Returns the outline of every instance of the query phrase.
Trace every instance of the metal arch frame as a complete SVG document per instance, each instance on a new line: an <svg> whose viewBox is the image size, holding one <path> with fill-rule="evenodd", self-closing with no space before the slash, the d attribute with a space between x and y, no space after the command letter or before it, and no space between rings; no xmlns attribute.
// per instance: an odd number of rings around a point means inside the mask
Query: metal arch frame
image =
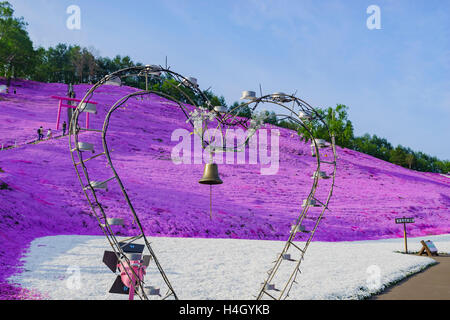
<svg viewBox="0 0 450 320"><path fill-rule="evenodd" d="M256 98L231 110L232 112L243 106L255 105L250 109L253 113L259 104L269 103L278 105L290 112L290 114L276 114L277 118L280 116L290 120L304 128L309 135L314 146L317 163L316 170L317 174L313 174L313 183L305 204L300 212L295 224L291 228L289 236L282 251L274 262L274 266L268 271L268 276L265 280L257 296L257 300L261 300L266 296L275 300L287 299L300 271L300 266L305 254L321 220L326 210L329 210L328 205L333 192L335 182L337 157L336 152L335 137L324 120L316 110L303 100L292 95L283 94L283 100L278 96L272 94ZM333 155L333 161L322 161L320 157L320 149L314 136L311 131L303 121L299 115L300 110L305 112L321 122L328 131L330 145ZM300 251L300 256L296 262L295 266L288 279L284 284L278 295L269 293L267 285L274 279L284 260L284 256L291 248ZM297 234L302 232L300 227L307 216L308 211L311 206L311 200L317 201L322 208L320 213L303 247L294 243L294 239ZM328 195L325 201L320 201L314 197L319 185L319 175L320 167L322 163L330 165L333 167L331 183ZM246 129L248 120L243 120L235 114L222 117L219 121L226 127L242 126ZM293 102L292 107L284 105L285 102ZM251 137L248 137L244 143L246 145ZM292 117L294 113L298 118ZM295 106L300 107L295 111Z"/></svg>
<svg viewBox="0 0 450 320"><path fill-rule="evenodd" d="M135 92L119 99L110 109L106 117L102 130L79 128L78 121L81 112L86 108L85 101L89 101L96 90L103 85L109 80L116 77L120 78L138 76L145 76L147 85L147 76L153 72L169 74L178 81L195 92L201 98L207 107L211 107L211 103L201 90L188 79L177 73L159 66L139 66L122 69L106 76L94 85L85 95L73 113L69 126L69 146L74 167L84 193L101 229L106 237L118 260L130 281L137 280L136 294L142 299L149 299L144 289L144 281L139 278L133 268L131 268L130 262L115 236L108 221L105 209L98 200L95 188L92 186L88 171L85 163L94 158L105 155L109 165L113 172L114 176L103 183L116 179L130 209L133 215L134 222L138 225L141 234L126 239L123 241L130 243L138 239L143 238L146 247L154 261L162 277L168 288L168 290L163 299L173 296L176 300L178 298L148 241L137 214L132 205L124 186L113 165L107 145L106 138L106 132L108 127L111 114L126 101L130 98L134 96L153 93L176 102L188 119L187 109L181 102L170 96L161 92L147 90ZM82 151L78 148L79 134L81 131L102 133L102 143L104 151L89 158L83 159ZM171 86L175 88L190 102L194 108L199 108L190 97L182 90L176 86ZM88 190L92 192L93 202L89 196ZM202 136L202 146L205 147L205 142ZM127 270L126 266L130 267L131 275ZM74 158L76 153L79 162ZM78 167L81 165L82 175ZM83 181L83 175L86 182L86 186ZM97 213L96 206L99 210L100 214ZM72 145L72 137L74 141Z"/></svg>
<svg viewBox="0 0 450 320"><path fill-rule="evenodd" d="M272 95L267 95L248 102L244 105L254 104L250 111L254 112L260 103L271 103L276 104L290 111L290 115L286 114L276 115L282 116L302 126L308 133L314 145L317 163L316 172L319 172L321 163L333 164L332 183L326 201L322 202L314 197L318 186L319 175L315 174L312 188L306 200L306 204L301 211L291 231L283 250L278 256L273 268L268 272L269 276L265 280L257 298L259 300L266 295L274 300L286 299L300 271L299 267L308 247L323 216L328 207L334 186L336 169L336 157L335 138L324 121L314 108L302 100L294 96L284 95L284 102ZM105 155L115 176L105 181L116 179L133 214L134 220L139 227L141 234L124 240L132 242L143 237L146 246L155 262L169 290L163 299L167 298L172 295L178 299L155 255L146 237L141 224L122 183L113 166L106 141L106 134L111 114L131 97L146 94L156 94L176 102L192 125L194 125L186 112L186 107L179 101L170 96L160 92L147 90L135 92L119 99L110 109L106 117L102 130L88 129L83 129L78 126L78 120L80 113L84 110L83 103L90 100L96 89L113 77L143 76L153 72L165 72L169 74L181 83L187 82L187 87L199 93L208 108L213 107L202 91L188 79L172 71L156 66L141 66L122 69L103 78L89 90L76 108L69 126L69 145L74 166L84 193L101 228L122 266L130 265L130 262L120 246L108 222L105 211L98 199L94 188L91 183L85 163L90 160L99 156ZM303 111L315 116L326 127L329 134L334 161L321 161L319 148L314 137L297 113L298 119L292 117L296 105ZM298 249L301 253L294 269L278 297L267 292L266 285L273 280L283 261L283 257L291 247ZM293 241L311 205L313 199L321 204L322 209L303 249L296 245ZM104 152L84 160L82 153L78 146L80 131L90 131L102 133L102 141ZM242 126L246 129L248 120L241 119L237 115L216 113L216 118L218 122L218 127L227 127ZM129 279L138 279L138 289L135 293L142 299L148 299L144 289L144 280L142 282L131 267L132 276L124 268ZM176 86L172 86L181 92L194 108L198 107L186 93ZM80 164L88 185L83 184L83 179L78 167ZM293 101L293 107L288 107L281 103ZM92 192L94 202L90 199L87 190ZM202 136L202 146L209 144L203 140L204 129ZM101 215L97 214L95 207L99 208ZM75 159L75 152L78 157L78 164ZM245 144L247 144L250 137L246 138ZM72 143L72 137L74 139L75 149ZM241 105L230 111L232 111L243 106Z"/></svg>

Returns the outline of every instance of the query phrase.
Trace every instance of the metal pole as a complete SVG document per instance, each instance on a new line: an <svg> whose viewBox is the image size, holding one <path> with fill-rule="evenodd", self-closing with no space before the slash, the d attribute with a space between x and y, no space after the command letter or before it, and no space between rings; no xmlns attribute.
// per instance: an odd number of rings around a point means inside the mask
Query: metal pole
<svg viewBox="0 0 450 320"><path fill-rule="evenodd" d="M404 222L404 235L405 247L405 251L406 255L408 253L407 244L407 233L406 226L406 222Z"/></svg>
<svg viewBox="0 0 450 320"><path fill-rule="evenodd" d="M129 300L134 300L134 295L135 291L134 284L135 279L134 277L134 273L132 273L131 278L131 280L129 290ZM130 263L129 265L131 265Z"/></svg>
<svg viewBox="0 0 450 320"><path fill-rule="evenodd" d="M146 86L146 91L148 91L148 73L145 74Z"/></svg>

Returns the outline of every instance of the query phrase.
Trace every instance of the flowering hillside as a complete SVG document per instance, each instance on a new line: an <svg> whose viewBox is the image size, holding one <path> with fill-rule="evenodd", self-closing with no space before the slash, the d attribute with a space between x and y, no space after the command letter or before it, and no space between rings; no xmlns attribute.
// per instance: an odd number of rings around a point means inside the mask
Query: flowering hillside
<svg viewBox="0 0 450 320"><path fill-rule="evenodd" d="M286 240L292 223L301 210L301 203L308 195L312 182L311 175L315 167L315 158L311 157L309 145L302 142L292 131L270 125L265 126L269 132L279 130L280 152L279 172L275 175L260 175L260 165L244 164L219 164L219 174L224 183L213 187L213 220L209 216L209 186L198 184L203 172L203 164L174 164L171 158L172 149L179 141L171 141L172 132L179 128L191 129L184 115L176 105L162 98L153 95L143 100L131 99L112 116L107 138L114 162L148 236L196 237ZM0 250L0 294L8 298L28 294L6 284L4 279L18 270L20 256L34 238L47 235L100 234L100 230L90 211L75 173L69 151L68 137L58 137L62 132L54 130L55 138L31 144L37 137L36 129L42 125L45 133L48 128L55 129L57 102L51 95L66 95L67 86L62 84L48 84L29 81L17 81L12 83L18 93L0 94L0 145L9 146L17 143L18 147L0 151L0 236L2 243ZM450 179L437 174L415 172L355 151L338 147L336 184L329 207L314 239L325 241L345 241L403 237L403 227L395 224L394 217L415 217L415 223L408 225L410 236L450 233ZM137 230L118 186L111 180L108 192L100 192L100 199L111 217L125 218L125 227L117 227L117 233L124 236ZM120 97L137 90L129 87L102 86L91 99L98 103L98 115L91 115L90 124L92 128L101 128L107 111ZM105 180L113 176L103 156L88 162L89 175L95 180ZM82 133L83 141L95 143L97 151L101 151L100 135L96 133ZM331 181L321 180L316 198L325 199ZM75 89L77 98L83 97L90 85L77 85ZM320 210L312 208L311 215L317 214ZM61 120L67 119L64 111ZM84 115L79 120L84 125ZM329 172L330 167L321 169Z"/></svg>

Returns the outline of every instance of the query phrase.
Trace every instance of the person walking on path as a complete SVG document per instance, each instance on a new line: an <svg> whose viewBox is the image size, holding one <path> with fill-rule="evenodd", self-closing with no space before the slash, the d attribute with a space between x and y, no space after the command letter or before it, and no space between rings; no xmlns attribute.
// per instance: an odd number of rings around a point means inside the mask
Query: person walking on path
<svg viewBox="0 0 450 320"><path fill-rule="evenodd" d="M40 128L37 130L38 134L38 141L42 140L44 136L43 133L43 128L41 125Z"/></svg>
<svg viewBox="0 0 450 320"><path fill-rule="evenodd" d="M52 132L50 128L49 128L47 132L47 139L48 139L52 138Z"/></svg>
<svg viewBox="0 0 450 320"><path fill-rule="evenodd" d="M62 125L63 135L64 137L65 135L65 134L67 127L66 121L64 121Z"/></svg>

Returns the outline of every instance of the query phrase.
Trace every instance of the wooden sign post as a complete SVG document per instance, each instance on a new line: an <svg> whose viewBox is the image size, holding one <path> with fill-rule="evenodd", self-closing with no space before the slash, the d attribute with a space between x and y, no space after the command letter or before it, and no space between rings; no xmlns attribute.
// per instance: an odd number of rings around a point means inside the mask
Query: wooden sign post
<svg viewBox="0 0 450 320"><path fill-rule="evenodd" d="M407 246L407 236L406 223L414 223L414 218L408 218L404 217L402 218L396 218L395 220L396 224L402 224L403 222L404 228L404 233L405 249L405 253L408 253Z"/></svg>

